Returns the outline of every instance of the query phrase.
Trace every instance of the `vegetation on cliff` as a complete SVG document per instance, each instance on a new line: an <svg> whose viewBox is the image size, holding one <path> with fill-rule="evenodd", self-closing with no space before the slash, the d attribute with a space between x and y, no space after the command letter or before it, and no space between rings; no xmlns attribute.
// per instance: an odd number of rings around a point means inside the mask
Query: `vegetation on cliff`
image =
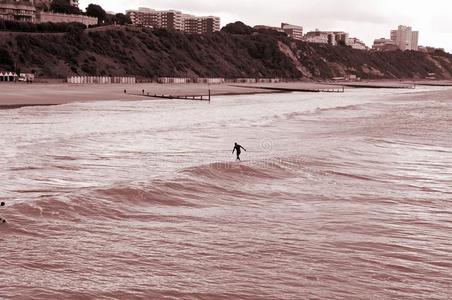
<svg viewBox="0 0 452 300"><path fill-rule="evenodd" d="M75 28L69 32L62 34L3 33L0 42L0 70L13 70L18 67L23 71L34 72L39 76L62 78L69 75L135 75L140 77L153 78L162 76L181 77L270 77L324 79L353 74L363 78L386 78L390 79L415 78L424 78L434 73L439 78L452 78L452 55L446 53L428 54L417 52L368 52L344 47L313 44L294 41L279 33L268 31L256 31L246 25L237 23L226 26L221 32L203 35L193 35L159 29L131 28L122 27L118 29L82 30Z"/></svg>
<svg viewBox="0 0 452 300"><path fill-rule="evenodd" d="M41 33L55 33L70 32L76 30L83 30L87 28L84 24L78 23L72 22L74 23L54 23L50 22L42 23L37 23L19 22L7 20L0 20L0 31L15 32Z"/></svg>

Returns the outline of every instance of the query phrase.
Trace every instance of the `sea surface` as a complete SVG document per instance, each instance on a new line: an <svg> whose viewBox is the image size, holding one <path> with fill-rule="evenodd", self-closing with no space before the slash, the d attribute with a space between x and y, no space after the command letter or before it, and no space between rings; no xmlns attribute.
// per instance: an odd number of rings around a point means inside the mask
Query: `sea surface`
<svg viewBox="0 0 452 300"><path fill-rule="evenodd" d="M0 213L9 222L0 226L0 299L350 299L452 299L452 88L420 88L414 89L359 89L338 93L300 93L215 97L211 103L173 100L75 103L67 105L0 110L0 201L6 202ZM236 141L248 150L242 153L242 162L236 162L231 152Z"/></svg>

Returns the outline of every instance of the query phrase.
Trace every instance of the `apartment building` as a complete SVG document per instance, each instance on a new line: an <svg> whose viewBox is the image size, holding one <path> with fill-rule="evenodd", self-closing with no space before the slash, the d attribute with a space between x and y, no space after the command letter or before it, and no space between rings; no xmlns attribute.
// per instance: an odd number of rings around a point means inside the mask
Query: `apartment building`
<svg viewBox="0 0 452 300"><path fill-rule="evenodd" d="M197 34L208 33L212 33L220 30L220 18L213 16L207 16L201 17L190 15L184 14L182 17L183 31L187 33Z"/></svg>
<svg viewBox="0 0 452 300"><path fill-rule="evenodd" d="M190 15L185 15L183 16L184 22L183 21L184 26L183 31L187 33L189 33L196 34L201 31L201 26L200 21L197 17Z"/></svg>
<svg viewBox="0 0 452 300"><path fill-rule="evenodd" d="M20 22L41 23L51 22L54 23L64 23L75 22L84 24L87 26L97 24L98 20L94 18L83 15L78 15L54 13L41 11L37 11L35 5L35 1L32 0L0 0L0 19ZM44 4L44 6L50 5L50 1L36 1L37 6ZM70 0L71 5L78 7L78 0Z"/></svg>
<svg viewBox="0 0 452 300"><path fill-rule="evenodd" d="M208 17L201 17L201 32L199 33L211 33L220 31L221 27L221 21L220 17L210 16L206 16Z"/></svg>
<svg viewBox="0 0 452 300"><path fill-rule="evenodd" d="M140 8L137 10L129 10L126 12L130 17L133 25L139 26L155 28L164 28L176 30L182 30L182 13L178 11L173 10L163 11L157 11L153 9L147 8Z"/></svg>
<svg viewBox="0 0 452 300"><path fill-rule="evenodd" d="M349 33L343 32L332 32L329 34L331 34L333 38L333 42L332 45L337 45L341 43L346 46L349 39Z"/></svg>
<svg viewBox="0 0 452 300"><path fill-rule="evenodd" d="M82 15L66 14L46 12L41 11L36 13L36 23L49 23L47 22L56 23L79 23L83 24L87 26L93 25L97 25L98 23L98 18Z"/></svg>
<svg viewBox="0 0 452 300"><path fill-rule="evenodd" d="M390 39L394 42L399 49L403 51L408 50L413 50L417 51L418 50L418 46L419 32L417 31L413 31L411 27L403 25L400 25L396 30L392 30L390 35L391 37Z"/></svg>
<svg viewBox="0 0 452 300"><path fill-rule="evenodd" d="M307 42L313 43L328 44L329 42L329 35L327 32L323 32L318 30L315 31L307 32L304 37L304 40Z"/></svg>
<svg viewBox="0 0 452 300"><path fill-rule="evenodd" d="M411 44L412 50L413 50L417 51L419 46L419 31L412 31L412 35Z"/></svg>
<svg viewBox="0 0 452 300"><path fill-rule="evenodd" d="M36 12L33 0L0 0L0 19L4 20L24 22L35 22L35 12Z"/></svg>
<svg viewBox="0 0 452 300"><path fill-rule="evenodd" d="M347 45L353 48L354 49L363 50L367 50L368 48L366 44L364 42L357 38L348 38L347 43Z"/></svg>
<svg viewBox="0 0 452 300"><path fill-rule="evenodd" d="M281 25L281 29L291 38L292 38L296 40L302 40L303 38L303 27L301 26L293 25L285 23L282 23Z"/></svg>
<svg viewBox="0 0 452 300"><path fill-rule="evenodd" d="M333 45L337 45L343 43L345 46L347 43L349 38L349 34L344 32L322 31L321 31L317 29L315 31L307 32L303 39L308 42L315 43L319 43Z"/></svg>
<svg viewBox="0 0 452 300"><path fill-rule="evenodd" d="M125 12L129 16L132 23L133 24L137 26L149 27L154 28L158 28L160 24L160 17L157 11L149 8L140 8L137 10L129 10Z"/></svg>
<svg viewBox="0 0 452 300"><path fill-rule="evenodd" d="M126 12L130 17L133 25L154 28L163 28L196 34L216 32L220 30L220 17L210 16L200 17L182 13L182 12L174 10L160 11L148 8L140 8L137 10L130 10Z"/></svg>
<svg viewBox="0 0 452 300"><path fill-rule="evenodd" d="M167 11L159 11L158 13L160 18L160 22L159 27L178 31L183 31L183 25L182 12L173 10L169 10Z"/></svg>
<svg viewBox="0 0 452 300"><path fill-rule="evenodd" d="M393 40L384 38L378 38L380 39L375 39L372 48L372 50L377 51L394 51L398 49L397 45L396 44Z"/></svg>

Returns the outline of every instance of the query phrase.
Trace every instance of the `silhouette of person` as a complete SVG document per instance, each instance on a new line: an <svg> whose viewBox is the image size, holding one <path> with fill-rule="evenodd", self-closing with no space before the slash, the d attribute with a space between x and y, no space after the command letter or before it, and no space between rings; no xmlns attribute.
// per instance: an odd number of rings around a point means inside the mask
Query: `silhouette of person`
<svg viewBox="0 0 452 300"><path fill-rule="evenodd" d="M242 149L246 152L247 150L243 147L240 145L236 143L235 144L232 152L234 155L234 151L235 151L237 156L237 160L241 161L240 160L241 149Z"/></svg>
<svg viewBox="0 0 452 300"><path fill-rule="evenodd" d="M8 222L6 220L6 219L0 218L0 224ZM5 202L1 202L0 205L1 206L5 206Z"/></svg>

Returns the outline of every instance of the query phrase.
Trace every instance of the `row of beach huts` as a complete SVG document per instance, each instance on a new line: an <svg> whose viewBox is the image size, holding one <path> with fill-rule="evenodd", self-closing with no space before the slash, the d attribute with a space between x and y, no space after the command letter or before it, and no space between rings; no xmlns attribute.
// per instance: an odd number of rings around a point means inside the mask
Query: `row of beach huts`
<svg viewBox="0 0 452 300"><path fill-rule="evenodd" d="M162 84L189 84L193 83L204 84L213 84L236 83L278 83L284 81L279 78L236 78L232 79L220 78L191 78L169 77L160 77L155 80L151 80L150 82L154 82ZM67 82L71 84L134 84L140 82L134 77L129 76L125 77L93 76L71 76L67 78Z"/></svg>
<svg viewBox="0 0 452 300"><path fill-rule="evenodd" d="M158 83L165 84L185 84L194 83L213 84L236 83L278 83L283 81L279 78L236 78L232 79L226 78L190 78L168 77L159 77L157 80Z"/></svg>
<svg viewBox="0 0 452 300"><path fill-rule="evenodd" d="M98 76L71 76L67 78L67 83L74 84L135 84L136 82L136 78L131 76L120 77Z"/></svg>
<svg viewBox="0 0 452 300"><path fill-rule="evenodd" d="M33 82L34 80L34 74L24 73L17 74L12 72L0 72L0 82L15 82L19 81L26 82Z"/></svg>

